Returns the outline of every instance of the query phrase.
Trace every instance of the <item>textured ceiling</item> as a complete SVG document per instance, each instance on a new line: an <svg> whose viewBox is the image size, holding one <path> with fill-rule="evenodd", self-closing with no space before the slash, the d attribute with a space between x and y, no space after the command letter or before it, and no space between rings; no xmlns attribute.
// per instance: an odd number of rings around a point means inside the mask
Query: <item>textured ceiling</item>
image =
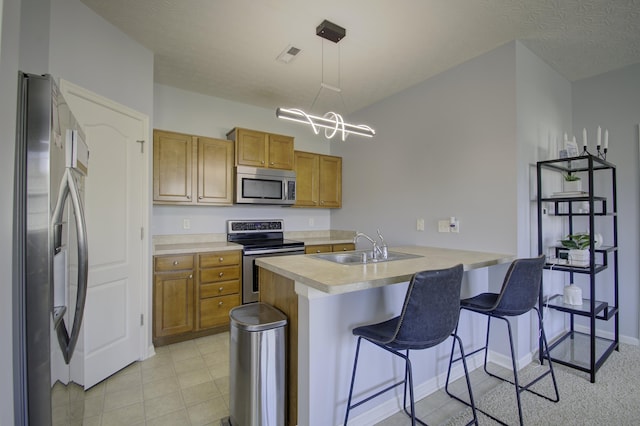
<svg viewBox="0 0 640 426"><path fill-rule="evenodd" d="M572 81L640 62L640 0L289 0L80 0L87 6L155 53L154 80L158 83L267 108L282 106L309 108L320 91L317 106L325 101L349 112L360 109L507 42L518 39L563 76ZM338 45L315 36L315 29L325 18L347 29L346 37ZM303 50L289 65L278 62L276 58L289 44ZM321 81L342 88L342 97L325 89L319 91Z"/></svg>

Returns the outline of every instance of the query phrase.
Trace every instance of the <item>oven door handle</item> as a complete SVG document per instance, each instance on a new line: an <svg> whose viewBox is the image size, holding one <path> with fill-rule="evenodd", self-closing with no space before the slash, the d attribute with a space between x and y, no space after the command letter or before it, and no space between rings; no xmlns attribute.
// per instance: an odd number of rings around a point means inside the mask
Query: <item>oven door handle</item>
<svg viewBox="0 0 640 426"><path fill-rule="evenodd" d="M278 249L270 248L266 249L246 250L244 251L244 255L251 255L266 254L285 253L289 252L293 254L304 254L304 248L282 248Z"/></svg>

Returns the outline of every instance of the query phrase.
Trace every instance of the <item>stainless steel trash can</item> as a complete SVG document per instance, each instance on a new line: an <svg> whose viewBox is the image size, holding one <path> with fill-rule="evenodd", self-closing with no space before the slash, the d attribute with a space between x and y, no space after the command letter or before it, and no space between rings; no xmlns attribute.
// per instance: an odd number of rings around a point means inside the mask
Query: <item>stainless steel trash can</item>
<svg viewBox="0 0 640 426"><path fill-rule="evenodd" d="M254 303L233 308L230 312L230 420L232 426L280 426L285 424L285 346L287 318L282 312L265 303Z"/></svg>

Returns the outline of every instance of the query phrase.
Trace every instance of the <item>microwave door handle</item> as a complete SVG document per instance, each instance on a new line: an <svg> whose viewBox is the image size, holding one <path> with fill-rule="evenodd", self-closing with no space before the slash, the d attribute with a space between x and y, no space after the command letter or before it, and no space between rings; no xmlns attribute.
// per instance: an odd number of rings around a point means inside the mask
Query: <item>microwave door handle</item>
<svg viewBox="0 0 640 426"><path fill-rule="evenodd" d="M288 191L287 184L288 186L287 181L286 179L283 179L282 184L283 201L284 200L288 200L288 194L287 189Z"/></svg>

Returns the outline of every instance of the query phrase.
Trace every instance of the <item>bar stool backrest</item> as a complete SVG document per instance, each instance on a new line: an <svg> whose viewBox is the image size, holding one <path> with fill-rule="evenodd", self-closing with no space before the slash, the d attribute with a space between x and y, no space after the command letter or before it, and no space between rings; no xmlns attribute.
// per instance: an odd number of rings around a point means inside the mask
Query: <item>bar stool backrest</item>
<svg viewBox="0 0 640 426"><path fill-rule="evenodd" d="M397 328L393 338L387 345L396 349L424 349L437 345L449 337L456 327L459 316L461 286L463 271L462 265L458 265L451 268L440 270L417 272L412 278L408 288Z"/></svg>
<svg viewBox="0 0 640 426"><path fill-rule="evenodd" d="M525 313L531 310L536 304L538 299L540 288L543 268L545 261L545 255L534 258L527 258L517 259L511 264L503 282L502 288L496 304L492 311L497 315L508 316L517 316Z"/></svg>

